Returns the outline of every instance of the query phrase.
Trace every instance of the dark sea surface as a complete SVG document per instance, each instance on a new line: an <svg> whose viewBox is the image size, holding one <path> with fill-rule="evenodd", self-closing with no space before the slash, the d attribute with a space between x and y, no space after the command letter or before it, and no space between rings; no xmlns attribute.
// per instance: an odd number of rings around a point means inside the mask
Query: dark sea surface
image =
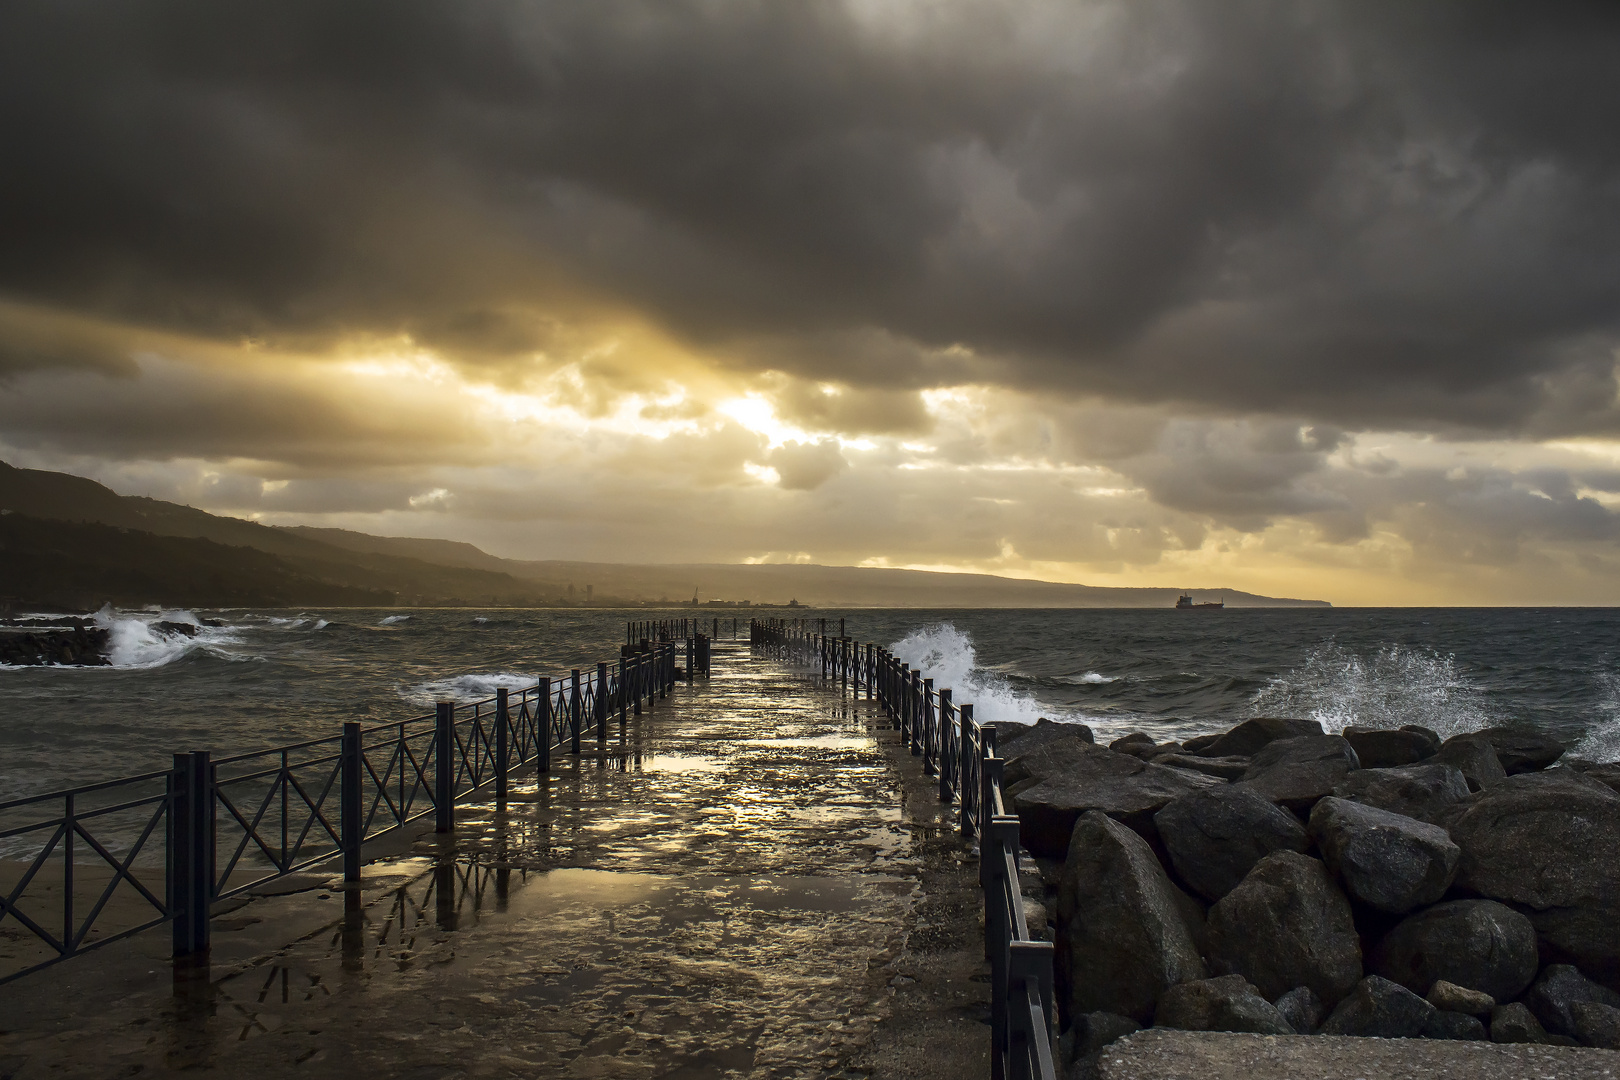
<svg viewBox="0 0 1620 1080"><path fill-rule="evenodd" d="M810 619L844 620L852 638L886 644L990 720L1051 718L1085 721L1107 737L1142 729L1163 738L1218 730L1251 715L1314 716L1327 726L1424 724L1444 734L1500 724L1522 724L1568 740L1576 754L1599 760L1620 759L1620 611L1605 609L1231 609L1218 612L1158 610L821 610L804 613ZM691 616L691 608L662 611L421 609L104 613L114 637L114 669L0 668L0 800L168 766L173 752L208 748L219 755L336 733L342 721L397 719L427 711L438 698L468 701L617 656L627 619ZM202 617L224 620L191 639L159 636L149 623ZM720 637L729 638L731 614L725 615Z"/></svg>

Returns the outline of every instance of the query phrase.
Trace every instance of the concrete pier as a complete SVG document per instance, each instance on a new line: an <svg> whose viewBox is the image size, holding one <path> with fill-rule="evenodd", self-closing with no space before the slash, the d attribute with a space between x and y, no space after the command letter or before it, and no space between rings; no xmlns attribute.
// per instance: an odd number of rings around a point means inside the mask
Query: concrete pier
<svg viewBox="0 0 1620 1080"><path fill-rule="evenodd" d="M271 894L216 912L209 962L175 970L162 932L151 933L0 987L0 1077L221 1075L443 1077L986 1077L989 1067L976 863L927 778L871 705L816 678L785 677L782 665L716 646L711 683L679 687L620 732L583 740L581 756L557 753L549 776L518 776L505 814L491 801L458 805L455 834L436 837L430 820L369 855L362 889L344 893L340 867L275 883Z"/></svg>

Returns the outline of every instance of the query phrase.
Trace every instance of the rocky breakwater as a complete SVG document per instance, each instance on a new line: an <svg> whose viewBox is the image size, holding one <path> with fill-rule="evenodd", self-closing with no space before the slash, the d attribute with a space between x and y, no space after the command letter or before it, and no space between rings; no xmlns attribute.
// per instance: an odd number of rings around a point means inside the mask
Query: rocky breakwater
<svg viewBox="0 0 1620 1080"><path fill-rule="evenodd" d="M57 619L47 626L38 626L38 620L8 620L0 629L0 665L17 666L68 665L73 666L106 666L111 662L107 655L110 643L110 632L86 618Z"/></svg>
<svg viewBox="0 0 1620 1080"><path fill-rule="evenodd" d="M1262 718L1177 745L1137 734L1100 747L1085 726L1042 722L1031 728L1000 727L1005 800L1020 819L1023 844L1042 871L1038 910L1052 913L1065 1058L1075 1066L1124 1033L1149 1025L1195 1030L1467 1039L1620 1046L1620 768L1561 760L1565 747L1537 733L1499 728L1443 740L1422 726L1329 734L1313 721Z"/></svg>

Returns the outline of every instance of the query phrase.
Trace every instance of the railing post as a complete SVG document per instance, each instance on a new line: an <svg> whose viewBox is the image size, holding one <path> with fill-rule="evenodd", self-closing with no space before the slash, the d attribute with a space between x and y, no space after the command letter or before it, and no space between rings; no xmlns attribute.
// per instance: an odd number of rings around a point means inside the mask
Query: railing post
<svg viewBox="0 0 1620 1080"><path fill-rule="evenodd" d="M936 766L940 801L949 804L954 797L953 772L950 760L950 752L955 743L949 738L950 727L952 691L949 687L938 691L937 743L938 747Z"/></svg>
<svg viewBox="0 0 1620 1080"><path fill-rule="evenodd" d="M645 655L637 652L631 659L632 699L633 714L638 716L642 714L645 678Z"/></svg>
<svg viewBox="0 0 1620 1080"><path fill-rule="evenodd" d="M537 775L542 777L549 773L553 737L552 700L551 682L549 677L541 677L537 681L535 719L537 731Z"/></svg>
<svg viewBox="0 0 1620 1080"><path fill-rule="evenodd" d="M606 662L598 662L596 676L596 690L594 706L598 743L605 743L607 738L608 694L607 666Z"/></svg>
<svg viewBox="0 0 1620 1080"><path fill-rule="evenodd" d="M686 637L686 680L689 685L694 682L696 659L695 650L695 639L691 637Z"/></svg>
<svg viewBox="0 0 1620 1080"><path fill-rule="evenodd" d="M453 702L439 702L436 707L435 754L435 831L442 834L454 832L454 797L456 756L454 722L455 706Z"/></svg>
<svg viewBox="0 0 1620 1080"><path fill-rule="evenodd" d="M571 753L577 756L581 753L582 702L581 675L580 669L572 669L571 674L568 721L570 730L570 741Z"/></svg>
<svg viewBox="0 0 1620 1080"><path fill-rule="evenodd" d="M342 839L344 876L345 882L354 883L361 881L361 855L365 830L362 785L363 769L361 723L350 721L343 724L341 747L340 806L340 828Z"/></svg>
<svg viewBox="0 0 1620 1080"><path fill-rule="evenodd" d="M173 844L171 849L169 899L173 915L173 955L184 956L209 950L211 936L210 913L213 889L213 827L210 754L206 750L174 755L170 809Z"/></svg>
<svg viewBox="0 0 1620 1080"><path fill-rule="evenodd" d="M1006 1075L1009 1044L1008 1005L1009 945L1013 924L1012 912L1008 910L1009 897L1017 897L1018 881L1007 881L1007 854L1011 852L1015 871L1018 839L1018 822L1017 818L997 817L989 821L981 847L981 868L984 891L986 948L991 967L992 1075L1000 1080L1009 1080Z"/></svg>
<svg viewBox="0 0 1620 1080"><path fill-rule="evenodd" d="M628 700L627 663L622 657L618 663L616 675L616 699L621 737L626 733L628 710Z"/></svg>
<svg viewBox="0 0 1620 1080"><path fill-rule="evenodd" d="M1050 941L1019 941L1008 942L1009 1011L1020 1021L1009 1025L1009 1054L1016 1075L1034 1080L1055 1075L1052 1036L1055 1030L1053 1011L1055 948ZM1033 1030L1029 998L1031 988L1036 992L1043 1023Z"/></svg>
<svg viewBox="0 0 1620 1080"><path fill-rule="evenodd" d="M975 707L971 704L964 704L959 707L959 720L960 734L958 756L959 779L958 783L960 818L959 830L962 836L971 838L977 833L974 818L977 809L978 785L973 782L976 778L977 766L978 757L974 752L975 748L973 712Z"/></svg>
<svg viewBox="0 0 1620 1080"><path fill-rule="evenodd" d="M495 760L497 809L505 811L508 799L509 737L509 692L507 688L496 688L496 712L495 716L496 732Z"/></svg>

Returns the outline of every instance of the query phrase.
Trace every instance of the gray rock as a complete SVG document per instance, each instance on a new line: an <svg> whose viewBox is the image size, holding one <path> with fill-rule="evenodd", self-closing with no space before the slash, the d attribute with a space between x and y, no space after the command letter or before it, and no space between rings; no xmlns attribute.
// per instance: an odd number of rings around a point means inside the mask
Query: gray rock
<svg viewBox="0 0 1620 1080"><path fill-rule="evenodd" d="M1498 1043L1548 1043L1547 1033L1525 1005L1517 1001L1496 1007L1491 1017L1490 1030L1491 1041Z"/></svg>
<svg viewBox="0 0 1620 1080"><path fill-rule="evenodd" d="M1210 900L1219 900L1238 884L1261 859L1277 850L1305 851L1308 846L1305 830L1294 816L1254 792L1224 785L1182 796L1170 802L1154 815L1154 825L1175 870L1191 889Z"/></svg>
<svg viewBox="0 0 1620 1080"><path fill-rule="evenodd" d="M1279 1012L1297 1034L1307 1035L1315 1032L1325 1018L1326 1011L1317 995L1308 986L1300 986L1279 997L1274 1004Z"/></svg>
<svg viewBox="0 0 1620 1080"><path fill-rule="evenodd" d="M1059 893L1057 932L1057 958L1061 985L1068 987L1067 1014L1072 1016L1099 1011L1119 1013L1144 1024L1150 1020L1159 997L1169 986L1208 975L1181 912L1174 888L1148 844L1134 832L1095 810L1082 815L1075 827Z"/></svg>
<svg viewBox="0 0 1620 1080"><path fill-rule="evenodd" d="M1489 739L1501 763L1509 775L1514 775L1542 770L1556 762L1568 749L1562 742L1540 732L1508 727L1494 727L1480 733Z"/></svg>
<svg viewBox="0 0 1620 1080"><path fill-rule="evenodd" d="M1243 757L1208 758L1185 752L1159 753L1148 759L1155 764L1207 774L1228 781L1240 778L1249 766L1250 759Z"/></svg>
<svg viewBox="0 0 1620 1080"><path fill-rule="evenodd" d="M1207 748L1212 745L1222 737L1222 733L1215 733L1196 736L1183 740L1183 746L1187 753L1200 753Z"/></svg>
<svg viewBox="0 0 1620 1080"><path fill-rule="evenodd" d="M1186 982L1170 988L1160 997L1155 1014L1155 1026L1195 1031L1251 1032L1265 1034L1292 1035L1296 1032L1274 1005L1266 1001L1250 983L1240 975L1228 975L1223 977Z"/></svg>
<svg viewBox="0 0 1620 1080"><path fill-rule="evenodd" d="M995 726L999 738L998 754L1006 763L1003 775L1003 787L1009 787L1030 775L1021 764L1022 760L1054 744L1073 741L1094 744L1094 734L1087 725L1056 722L1042 718L1033 726L999 721Z"/></svg>
<svg viewBox="0 0 1620 1080"><path fill-rule="evenodd" d="M1312 720L1277 718L1257 718L1243 722L1194 752L1213 757L1232 756L1252 756L1273 741L1309 735L1320 735L1324 733L1320 723Z"/></svg>
<svg viewBox="0 0 1620 1080"><path fill-rule="evenodd" d="M1426 992L1440 979L1490 996L1498 1002L1516 998L1535 977L1538 961L1536 935L1528 918L1503 904L1485 900L1459 900L1437 905L1404 919L1375 946L1368 958L1368 970L1416 992Z"/></svg>
<svg viewBox="0 0 1620 1080"><path fill-rule="evenodd" d="M1271 1000L1298 986L1308 986L1324 1003L1335 1004L1355 985L1362 973L1360 948L1349 903L1321 862L1295 852L1281 851L1265 856L1241 882L1211 908L1207 928L1207 948L1211 965L1218 974L1242 974L1259 988Z"/></svg>
<svg viewBox="0 0 1620 1080"><path fill-rule="evenodd" d="M1514 776L1473 798L1448 826L1462 853L1456 885L1477 894L1542 910L1553 908L1591 908L1620 902L1620 880L1613 852L1620 849L1620 795L1568 769Z"/></svg>
<svg viewBox="0 0 1620 1080"><path fill-rule="evenodd" d="M1109 743L1108 748L1116 752L1128 752L1130 747L1137 746L1154 747L1157 741L1150 735L1140 732L1132 732Z"/></svg>
<svg viewBox="0 0 1620 1080"><path fill-rule="evenodd" d="M1494 786L1508 775L1496 755L1495 751L1488 738L1479 732L1453 736L1442 745L1433 760L1456 768L1463 774L1471 791L1477 791Z"/></svg>
<svg viewBox="0 0 1620 1080"><path fill-rule="evenodd" d="M1321 1027L1319 1034L1332 1035L1391 1038L1413 1038L1422 1036L1435 1022L1436 1008L1400 985L1376 976L1368 976L1357 983L1351 994L1339 1003Z"/></svg>
<svg viewBox="0 0 1620 1080"><path fill-rule="evenodd" d="M1344 729L1342 734L1355 750L1363 768L1380 768L1410 765L1433 756L1439 748L1440 740L1435 733L1426 728L1411 726L1393 729L1383 729L1352 726Z"/></svg>
<svg viewBox="0 0 1620 1080"><path fill-rule="evenodd" d="M1437 1009L1428 1022L1421 1033L1424 1038L1481 1041L1488 1038L1487 1028L1480 1018L1463 1012L1442 1010Z"/></svg>
<svg viewBox="0 0 1620 1080"><path fill-rule="evenodd" d="M1443 812L1467 799L1471 790L1464 776L1454 765L1431 762L1418 765L1376 769L1365 768L1350 773L1333 789L1333 795L1434 824Z"/></svg>
<svg viewBox="0 0 1620 1080"><path fill-rule="evenodd" d="M1620 902L1602 901L1582 907L1554 908L1530 912L1530 917L1548 953L1555 958L1573 962L1607 982L1620 984Z"/></svg>
<svg viewBox="0 0 1620 1080"><path fill-rule="evenodd" d="M1612 1050L1620 1050L1620 1010L1603 1002L1575 1002L1571 1008L1575 1036L1583 1045Z"/></svg>
<svg viewBox="0 0 1620 1080"><path fill-rule="evenodd" d="M1096 1054L1108 1045L1125 1036L1141 1030L1141 1026L1133 1019L1114 1013L1099 1011L1076 1016L1072 1028L1061 1037L1060 1052L1066 1065L1071 1065L1080 1060Z"/></svg>
<svg viewBox="0 0 1620 1080"><path fill-rule="evenodd" d="M1255 754L1241 781L1244 786L1297 812L1306 813L1316 801L1332 792L1359 763L1354 750L1342 736L1317 735L1275 740Z"/></svg>
<svg viewBox="0 0 1620 1080"><path fill-rule="evenodd" d="M1162 767L1074 739L1052 743L1020 760L1030 777L1008 787L1013 810L1021 820L1021 841L1032 854L1063 858L1073 826L1082 814L1095 810L1107 814L1149 836L1153 835L1152 815L1175 797L1222 783L1218 778Z"/></svg>
<svg viewBox="0 0 1620 1080"><path fill-rule="evenodd" d="M1603 784L1613 790L1620 792L1620 762L1590 762L1577 759L1565 759L1558 764L1561 769L1566 767L1581 773L1587 778Z"/></svg>
<svg viewBox="0 0 1620 1080"><path fill-rule="evenodd" d="M1464 1013L1475 1016L1490 1016L1497 1003L1489 994L1467 988L1445 980L1436 980L1426 996L1427 1000L1441 1010Z"/></svg>
<svg viewBox="0 0 1620 1080"><path fill-rule="evenodd" d="M1401 914L1441 899L1456 875L1460 852L1444 829L1396 813L1329 796L1318 802L1310 814L1309 831L1324 859L1351 897L1385 912Z"/></svg>
<svg viewBox="0 0 1620 1080"><path fill-rule="evenodd" d="M1620 1008L1620 994L1589 980L1575 966L1563 964L1548 965L1522 1000L1548 1032L1574 1037L1578 1034L1573 1009L1576 1004L1586 1002L1598 1003L1613 1008Z"/></svg>

